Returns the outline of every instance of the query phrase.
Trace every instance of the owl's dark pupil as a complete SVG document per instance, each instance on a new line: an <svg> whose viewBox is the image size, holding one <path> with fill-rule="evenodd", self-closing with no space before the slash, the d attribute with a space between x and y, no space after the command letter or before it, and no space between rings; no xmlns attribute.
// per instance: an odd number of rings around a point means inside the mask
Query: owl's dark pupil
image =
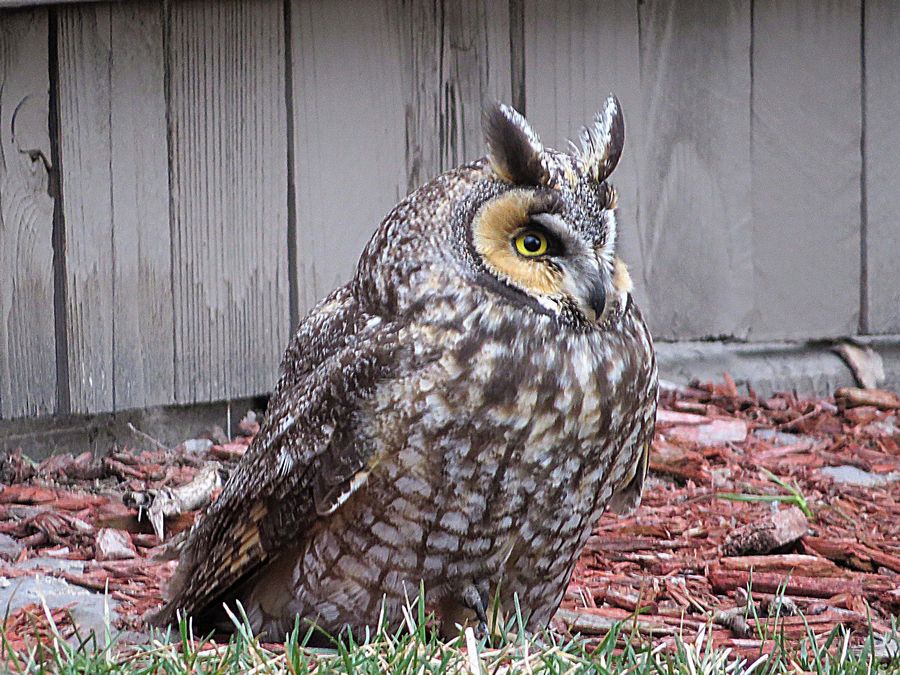
<svg viewBox="0 0 900 675"><path fill-rule="evenodd" d="M523 239L522 245L527 251L531 252L535 252L541 249L541 240L537 236L533 235L526 235Z"/></svg>

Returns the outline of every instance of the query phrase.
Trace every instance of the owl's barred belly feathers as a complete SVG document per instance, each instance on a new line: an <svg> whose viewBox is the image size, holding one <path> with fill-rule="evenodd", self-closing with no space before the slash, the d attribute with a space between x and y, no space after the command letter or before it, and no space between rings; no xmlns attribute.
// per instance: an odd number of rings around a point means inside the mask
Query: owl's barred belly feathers
<svg viewBox="0 0 900 675"><path fill-rule="evenodd" d="M459 623L478 620L495 592L508 612L516 597L530 629L543 628L559 605L579 553L604 508L632 508L639 500L656 411L656 366L650 337L632 298L624 266L615 256L615 192L604 182L621 149L620 112L613 98L586 137L584 155L574 157L544 150L526 122L505 107L485 123L491 158L442 175L396 207L370 241L354 279L313 310L292 338L264 426L220 497L190 535L168 605L159 613L158 622L171 622L177 609L194 614L198 627L222 625L221 602L241 601L254 628L277 640L300 616L331 632L402 620L402 607L425 588L425 600L447 634Z"/></svg>
<svg viewBox="0 0 900 675"><path fill-rule="evenodd" d="M531 626L543 626L559 603L577 556L607 501L640 461L647 439L634 437L644 428L643 409L655 395L653 359L644 325L628 314L620 322L626 331L560 334L549 316L520 317L513 308L476 297L458 327L424 323L409 330L405 338L415 343L427 366L379 385L358 426L375 443L364 493L313 532L306 547L291 554L290 584L275 590L264 580L243 600L260 627L277 636L292 625L294 615L313 616L327 631L377 622L383 606L388 620L400 621L403 604L416 596L421 581L430 607L452 625L475 615L454 601L464 587L478 580L511 606L514 593ZM259 597L281 598L281 603L260 604ZM447 317L437 306L434 314Z"/></svg>

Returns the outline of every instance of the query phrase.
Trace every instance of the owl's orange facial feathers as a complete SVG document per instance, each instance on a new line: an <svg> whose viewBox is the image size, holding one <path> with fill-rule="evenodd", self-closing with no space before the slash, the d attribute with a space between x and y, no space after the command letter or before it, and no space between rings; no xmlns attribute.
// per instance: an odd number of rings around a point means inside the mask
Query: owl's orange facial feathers
<svg viewBox="0 0 900 675"><path fill-rule="evenodd" d="M564 280L561 270L546 257L540 255L532 257L524 256L516 250L515 240L524 232L528 232L530 220L533 214L545 211L548 207L546 200L527 189L517 189L504 193L499 197L486 203L476 215L472 230L474 247L494 276L510 281L527 292L537 296L551 296L561 294L564 289Z"/></svg>
<svg viewBox="0 0 900 675"><path fill-rule="evenodd" d="M614 261L614 265L613 286L617 292L624 295L630 293L633 289L633 283L626 264L620 258L616 257Z"/></svg>

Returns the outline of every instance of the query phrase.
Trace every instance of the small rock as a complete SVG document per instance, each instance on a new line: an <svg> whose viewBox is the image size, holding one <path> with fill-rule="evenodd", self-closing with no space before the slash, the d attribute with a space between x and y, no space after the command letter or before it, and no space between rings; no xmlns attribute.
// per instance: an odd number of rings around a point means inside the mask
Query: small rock
<svg viewBox="0 0 900 675"><path fill-rule="evenodd" d="M129 534L126 531L109 528L102 528L97 532L96 543L96 559L100 561L130 559L136 557L136 550L131 541Z"/></svg>
<svg viewBox="0 0 900 675"><path fill-rule="evenodd" d="M78 574L84 573L85 562L80 560L57 559L41 555L34 558L29 558L16 566L21 569L38 570L42 572L53 571L72 572Z"/></svg>
<svg viewBox="0 0 900 675"><path fill-rule="evenodd" d="M680 424L663 430L664 435L680 440L694 442L704 446L713 446L731 442L741 443L747 438L748 428L745 421L737 419L708 419L705 423L691 424Z"/></svg>
<svg viewBox="0 0 900 675"><path fill-rule="evenodd" d="M801 613L795 601L788 596L784 595L780 596L777 595L767 602L767 614L769 617L782 616L796 616Z"/></svg>
<svg viewBox="0 0 900 675"><path fill-rule="evenodd" d="M213 441L206 438L195 438L184 441L181 445L184 451L189 454L195 454L202 455L208 452L213 445Z"/></svg>
<svg viewBox="0 0 900 675"><path fill-rule="evenodd" d="M808 532L809 524L807 518L799 508L794 506L787 509L777 511L771 515L758 522L737 529L727 536L722 547L724 555L731 556L764 554L792 543L804 536Z"/></svg>
<svg viewBox="0 0 900 675"><path fill-rule="evenodd" d="M824 467L819 471L823 474L831 478L834 482L838 483L870 487L883 486L899 479L900 474L894 473L880 475L868 472L851 465L834 466Z"/></svg>
<svg viewBox="0 0 900 675"><path fill-rule="evenodd" d="M0 559L8 561L15 561L21 553L23 548L21 544L12 537L4 533L0 533Z"/></svg>
<svg viewBox="0 0 900 675"><path fill-rule="evenodd" d="M771 429L757 429L752 432L754 437L774 444L776 443L783 446L792 446L800 444L808 444L810 448L815 443L815 439L809 435L788 433Z"/></svg>
<svg viewBox="0 0 900 675"><path fill-rule="evenodd" d="M84 640L93 633L98 643L105 646L107 633L115 633L111 626L119 617L117 610L119 601L105 594L93 592L52 576L38 574L34 576L25 576L11 579L7 585L0 584L0 616L7 616L22 607L32 603L45 604L50 611L63 607L70 613L74 624L78 627L80 636L73 636L70 640Z"/></svg>

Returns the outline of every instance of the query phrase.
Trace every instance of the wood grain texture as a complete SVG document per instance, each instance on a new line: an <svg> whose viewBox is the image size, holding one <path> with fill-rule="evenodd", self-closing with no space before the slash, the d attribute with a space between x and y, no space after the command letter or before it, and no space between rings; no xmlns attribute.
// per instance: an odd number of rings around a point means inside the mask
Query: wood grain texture
<svg viewBox="0 0 900 675"><path fill-rule="evenodd" d="M115 408L122 409L174 403L174 356L169 207L169 185L161 2L111 4L111 57L110 61L111 119L111 156L114 268L114 340L113 349Z"/></svg>
<svg viewBox="0 0 900 675"><path fill-rule="evenodd" d="M243 2L172 2L168 27L169 106L173 212L173 284L175 307L176 400L187 402L254 395L271 390L289 330L289 295L287 273L287 149L283 4L259 0Z"/></svg>
<svg viewBox="0 0 900 675"><path fill-rule="evenodd" d="M859 319L860 243L860 143L861 121L860 94L860 3L843 0L792 0L781 2L756 3L754 12L753 167L753 232L755 305L750 336L755 339L810 338L854 334Z"/></svg>
<svg viewBox="0 0 900 675"><path fill-rule="evenodd" d="M900 148L900 120L897 113L900 105L900 4L891 0L865 0L865 123L866 235L868 302L868 333L900 333L900 265L897 260L900 249L900 170L897 165Z"/></svg>
<svg viewBox="0 0 900 675"><path fill-rule="evenodd" d="M577 140L580 129L591 121L610 93L614 93L622 105L626 128L626 140L624 154L611 180L619 192L619 252L630 268L639 302L644 306L648 290L642 263L642 240L637 217L639 180L638 162L642 121L641 106L638 8L635 0L617 0L601 3L591 0L570 0L554 3L554 11L548 11L546 3L539 0L526 0L524 45L526 106L528 119L535 127L546 145L565 150L569 139Z"/></svg>
<svg viewBox="0 0 900 675"><path fill-rule="evenodd" d="M59 151L66 241L65 258L67 292L66 320L71 411L79 414L114 410L113 359L113 270L114 266L110 129L110 9L108 5L63 6L57 10L59 131Z"/></svg>
<svg viewBox="0 0 900 675"><path fill-rule="evenodd" d="M747 236L751 222L750 171L750 1L736 0L712 3L661 0L640 3L642 115L638 201L643 253L643 274L650 299L645 313L656 337L678 339L726 335L742 337L748 335L752 295L752 253Z"/></svg>
<svg viewBox="0 0 900 675"><path fill-rule="evenodd" d="M51 155L49 135L48 22L46 10L0 12L0 419L51 413L56 409L57 389L54 328L52 250L53 202L48 193Z"/></svg>
<svg viewBox="0 0 900 675"><path fill-rule="evenodd" d="M333 288L348 281L365 244L391 207L406 194L405 155L405 105L402 90L400 45L398 36L390 27L388 12L390 1L293 0L291 7L294 171L295 182L298 292L301 316L309 310Z"/></svg>
<svg viewBox="0 0 900 675"><path fill-rule="evenodd" d="M349 279L364 245L391 207L409 192L449 168L484 155L480 118L483 103L511 98L511 85L508 4L472 0L465 2L409 3L320 0L292 3L293 120L297 216L298 281L301 312L305 312L333 288Z"/></svg>
<svg viewBox="0 0 900 675"><path fill-rule="evenodd" d="M407 104L406 132L407 136L406 163L409 192L444 171L485 155L480 113L485 105L497 101L511 102L510 27L509 3L486 0L444 0L439 2L413 2L398 4L394 24L399 30L404 59L404 91Z"/></svg>
<svg viewBox="0 0 900 675"><path fill-rule="evenodd" d="M59 10L60 150L66 246L69 383L73 412L102 412L174 402L174 358L167 156L162 41L161 2L66 7Z"/></svg>

